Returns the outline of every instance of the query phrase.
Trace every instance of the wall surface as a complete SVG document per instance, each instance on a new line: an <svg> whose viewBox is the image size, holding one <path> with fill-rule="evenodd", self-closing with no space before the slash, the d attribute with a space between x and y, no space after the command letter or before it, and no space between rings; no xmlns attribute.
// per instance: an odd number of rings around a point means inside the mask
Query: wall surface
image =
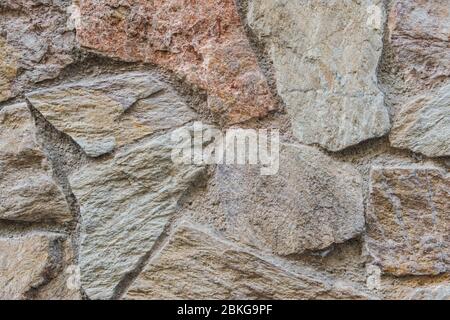
<svg viewBox="0 0 450 320"><path fill-rule="evenodd" d="M0 299L450 299L450 2L446 0L221 0L0 0L0 295ZM196 135L198 123L220 134L238 128L279 132L279 165L274 174L262 175L259 166L173 161L174 134Z"/></svg>

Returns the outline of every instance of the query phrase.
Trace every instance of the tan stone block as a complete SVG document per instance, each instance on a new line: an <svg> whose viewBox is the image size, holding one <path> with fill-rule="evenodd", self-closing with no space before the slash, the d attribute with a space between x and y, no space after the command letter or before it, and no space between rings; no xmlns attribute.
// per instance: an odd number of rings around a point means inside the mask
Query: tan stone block
<svg viewBox="0 0 450 320"><path fill-rule="evenodd" d="M205 90L208 95L208 107L218 120L225 123L235 123L258 117L262 117L275 108L275 103L265 78L258 65L258 61L249 44L235 4L234 0L174 1L160 0L152 1L140 0L131 2L127 1L100 1L84 0L79 3L78 11L80 15L77 31L77 37L81 45L106 55L128 61L143 61L161 66L186 79L188 83Z"/></svg>

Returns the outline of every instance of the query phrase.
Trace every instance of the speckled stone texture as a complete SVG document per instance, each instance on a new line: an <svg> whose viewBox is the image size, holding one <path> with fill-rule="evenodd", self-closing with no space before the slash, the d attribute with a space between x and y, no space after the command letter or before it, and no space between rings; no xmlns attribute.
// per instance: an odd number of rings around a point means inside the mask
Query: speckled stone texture
<svg viewBox="0 0 450 320"><path fill-rule="evenodd" d="M363 299L450 300L450 0L0 0L0 299L77 299L90 300L201 299ZM224 159L218 148L227 147Z"/></svg>
<svg viewBox="0 0 450 320"><path fill-rule="evenodd" d="M414 92L430 89L449 80L450 76L450 3L446 0L432 0L428 1L416 0L395 0L389 13L388 22L388 41L393 50L394 58L394 66L399 72L407 90Z"/></svg>
<svg viewBox="0 0 450 320"><path fill-rule="evenodd" d="M250 26L262 41L266 42L275 71L278 92L285 102L291 118L293 133L304 144L317 144L329 150L338 151L368 139L383 136L389 131L390 127L388 112L384 104L383 94L377 85L376 70L382 51L383 26L382 21L382 5L377 1L368 0L360 1L325 1L255 0L250 2L248 18ZM372 6L379 9L379 24L369 24Z"/></svg>
<svg viewBox="0 0 450 320"><path fill-rule="evenodd" d="M209 109L224 123L237 123L256 117L264 117L267 112L276 108L265 78L252 51L233 0L216 0L194 1L174 0L102 1L80 0L79 7L80 20L77 30L77 38L82 45L106 55L129 61L141 61L153 63L173 71L190 83L207 91Z"/></svg>
<svg viewBox="0 0 450 320"><path fill-rule="evenodd" d="M450 174L435 168L415 167L396 168L392 167L374 168L371 172L369 205L367 215L367 248L375 264L379 264L385 272L400 276L411 275L434 275L449 272L450 262Z"/></svg>
<svg viewBox="0 0 450 320"><path fill-rule="evenodd" d="M60 74L63 69L75 61L76 50L75 33L68 23L69 15L68 10L70 1L64 0L1 0L0 5L0 102L6 100L19 94L32 84L55 78Z"/></svg>
<svg viewBox="0 0 450 320"><path fill-rule="evenodd" d="M37 138L37 129L27 105L23 103L6 107L0 110L0 169L2 173L0 179L0 187L2 191L0 195L0 220L28 222L41 222L46 220L61 223L67 222L73 219L62 188L54 178L51 164Z"/></svg>

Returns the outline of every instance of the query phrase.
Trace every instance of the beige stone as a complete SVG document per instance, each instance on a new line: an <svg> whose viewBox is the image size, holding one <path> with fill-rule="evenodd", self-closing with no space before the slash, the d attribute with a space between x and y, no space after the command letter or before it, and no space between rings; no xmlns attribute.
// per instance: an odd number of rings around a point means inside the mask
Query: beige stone
<svg viewBox="0 0 450 320"><path fill-rule="evenodd" d="M418 93L439 85L450 78L450 4L448 0L394 0L392 4L388 20L388 38L393 57L392 69L401 77L405 84L406 92Z"/></svg>
<svg viewBox="0 0 450 320"><path fill-rule="evenodd" d="M0 238L0 299L16 300L17 299L35 299L40 297L41 291L48 290L48 287L58 287L58 291L54 291L53 296L47 298L58 299L74 299L79 293L75 290L69 290L64 282L56 280L63 271L65 258L64 249L67 244L63 236L58 234L48 233L33 233L22 236L6 237Z"/></svg>
<svg viewBox="0 0 450 320"><path fill-rule="evenodd" d="M405 296L402 296L402 299L409 300L450 300L450 286L447 282L447 284L436 285L434 286L422 287L410 289Z"/></svg>
<svg viewBox="0 0 450 320"><path fill-rule="evenodd" d="M0 37L0 102L8 99L13 96L12 90L12 85L17 73L17 58L12 48L7 45L5 40Z"/></svg>
<svg viewBox="0 0 450 320"><path fill-rule="evenodd" d="M219 166L212 181L211 191L206 197L212 201L217 201L218 208L217 213L209 212L196 213L195 207L193 216L201 222L214 221L216 226L230 237L272 252L281 255L300 254L307 250L323 250L336 243L342 243L360 234L364 229L364 213L361 176L355 168L350 165L338 162L312 147L286 144L281 144L279 172L270 176L261 176L259 168L250 166Z"/></svg>
<svg viewBox="0 0 450 320"><path fill-rule="evenodd" d="M76 258L71 242L66 240L62 244L61 251L57 253L61 256L62 265L63 267L57 275L47 284L38 290L35 290L31 298L35 300L83 300L80 276L80 271L79 267L76 263Z"/></svg>
<svg viewBox="0 0 450 320"><path fill-rule="evenodd" d="M64 194L61 188L54 178L52 168L36 136L37 131L31 114L26 104L17 104L4 107L0 112L0 170L2 174L0 178L0 220L6 220L32 222L52 221L62 223L72 220L72 215L70 211Z"/></svg>
<svg viewBox="0 0 450 320"><path fill-rule="evenodd" d="M298 268L284 264L266 257L262 257L244 248L239 247L200 227L185 222L173 233L170 240L147 265L129 289L124 298L129 299L192 299L196 300L211 299L371 299L375 297L367 293L357 285L350 282L340 281L326 274L307 268Z"/></svg>
<svg viewBox="0 0 450 320"><path fill-rule="evenodd" d="M7 62L6 66L10 79L9 96L16 96L32 83L37 83L57 77L65 67L74 62L75 57L74 53L76 45L74 32L66 27L68 15L66 11L67 7L70 2L58 0L53 1L41 0L1 0L0 6L0 101L2 94L2 67L2 61L4 53L11 58L14 53L13 61ZM6 42L5 48L1 42Z"/></svg>
<svg viewBox="0 0 450 320"><path fill-rule="evenodd" d="M154 76L137 72L132 72L113 76L106 76L82 81L31 93L27 97L34 107L43 114L46 119L59 130L71 136L83 149L89 156L96 157L110 152L119 147L161 130L181 125L195 118L195 114L169 86L156 79Z"/></svg>
<svg viewBox="0 0 450 320"><path fill-rule="evenodd" d="M402 107L396 116L390 136L391 144L395 147L409 149L415 152L421 153L431 157L450 156L450 83L432 92L421 94L413 98Z"/></svg>
<svg viewBox="0 0 450 320"><path fill-rule="evenodd" d="M449 271L450 261L450 179L448 172L430 167L377 167L372 169L370 176L370 192L367 213L367 224L366 245L368 252L375 264L379 265L384 272L398 276L413 275L436 275Z"/></svg>
<svg viewBox="0 0 450 320"><path fill-rule="evenodd" d="M390 129L389 115L383 101L384 97L377 85L376 71L382 50L384 11L381 1L372 0L354 1L334 0L330 1L252 0L249 4L248 22L250 26L259 38L266 43L274 66L278 92L286 104L291 120L294 134L302 143L319 145L332 151L338 151L368 139L385 135Z"/></svg>
<svg viewBox="0 0 450 320"><path fill-rule="evenodd" d="M170 157L174 144L171 140L170 132L121 150L112 159L101 162L93 162L79 169L69 177L70 184L80 206L81 216L79 260L81 269L81 282L88 296L94 299L106 299L114 297L116 287L125 276L136 268L140 260L151 250L153 245L164 230L167 223L173 217L181 197L188 192L192 184L196 183L204 174L204 168L191 165L175 164Z"/></svg>

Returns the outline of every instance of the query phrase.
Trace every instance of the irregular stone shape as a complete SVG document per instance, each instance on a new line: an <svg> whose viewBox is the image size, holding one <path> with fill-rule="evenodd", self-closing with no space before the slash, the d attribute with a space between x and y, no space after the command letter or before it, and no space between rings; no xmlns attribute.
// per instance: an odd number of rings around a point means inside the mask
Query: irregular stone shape
<svg viewBox="0 0 450 320"><path fill-rule="evenodd" d="M18 104L5 107L0 111L0 170L1 174L0 179L0 219L7 220L31 222L45 221L68 222L73 218L62 190L58 183L54 180L51 166L42 148L37 141L35 124L30 112L26 104Z"/></svg>
<svg viewBox="0 0 450 320"><path fill-rule="evenodd" d="M82 45L100 52L106 55L128 61L143 61L159 65L180 75L190 83L207 91L209 108L219 121L230 123L238 123L252 118L265 116L269 110L275 109L275 103L263 74L247 39L234 0L208 0L204 1L160 0L151 1L143 0L132 1L128 0L105 0L99 1L81 0L77 11L78 19L77 38Z"/></svg>
<svg viewBox="0 0 450 320"><path fill-rule="evenodd" d="M26 85L57 77L62 69L74 61L73 53L76 43L74 31L66 27L68 16L67 12L68 1L62 0L1 0L0 5L0 38L4 38L8 48L6 55L14 52L15 58L15 63L9 66L11 79L17 72L11 72L15 69L21 71L13 82L9 96L14 96L22 91ZM2 58L3 48L0 42L0 66ZM1 84L2 80L0 78L0 97L1 95Z"/></svg>
<svg viewBox="0 0 450 320"><path fill-rule="evenodd" d="M410 290L406 296L401 299L414 300L450 300L450 286L447 282L447 284L438 285L434 286L417 288Z"/></svg>
<svg viewBox="0 0 450 320"><path fill-rule="evenodd" d="M301 1L279 0L251 0L249 4L248 24L260 38L267 42L274 65L278 91L287 106L295 136L302 142L308 144L317 144L332 151L338 151L368 139L385 135L390 129L389 115L383 101L384 97L377 85L376 70L382 51L382 22L370 25L373 13L379 11L379 19L382 19L382 8L378 1L369 0L357 1L327 1L309 0Z"/></svg>
<svg viewBox="0 0 450 320"><path fill-rule="evenodd" d="M59 130L71 136L83 149L88 156L96 157L110 152L116 148L132 142L160 130L182 125L195 118L195 114L175 93L172 89L152 76L142 73L131 72L124 74L86 80L32 93L27 96L29 100L35 108L41 112L47 120Z"/></svg>
<svg viewBox="0 0 450 320"><path fill-rule="evenodd" d="M401 75L406 84L405 90L415 92L429 89L450 78L450 4L448 0L396 0L392 5L388 20L388 38L394 60L393 65L397 74Z"/></svg>
<svg viewBox="0 0 450 320"><path fill-rule="evenodd" d="M51 299L59 299L74 298L74 293L70 290L65 288L65 282L53 283L58 276L63 270L63 263L65 259L64 248L67 244L63 236L58 234L46 233L32 233L24 236L7 238L0 238L0 300L11 299L34 299L39 297L41 289L45 291L48 286L59 286L58 295L54 295Z"/></svg>
<svg viewBox="0 0 450 320"><path fill-rule="evenodd" d="M0 37L0 102L7 100L13 96L12 89L12 85L17 73L17 58L12 49L7 45L5 40Z"/></svg>
<svg viewBox="0 0 450 320"><path fill-rule="evenodd" d="M113 159L98 163L94 162L81 168L68 178L80 206L81 217L79 260L81 269L81 280L83 287L90 298L97 299L105 299L113 297L115 288L124 276L134 270L142 257L147 253L163 231L167 223L174 213L180 199L204 172L204 168L191 165L174 164L171 159L171 153L175 143L171 141L171 134L167 133L136 145L120 150Z"/></svg>
<svg viewBox="0 0 450 320"><path fill-rule="evenodd" d="M213 181L218 199L220 203L217 220L225 223L220 229L224 228L227 234L249 244L255 245L264 250L268 249L279 255L287 255L301 253L307 250L322 250L336 243L342 243L360 234L364 229L364 212L362 192L362 180L358 171L351 166L334 160L312 147L282 144L280 154L280 171L272 176L261 176L259 170L250 166L219 166Z"/></svg>
<svg viewBox="0 0 450 320"><path fill-rule="evenodd" d="M395 147L402 148L406 148L426 155L430 157L450 156L450 81L449 84L439 89L432 93L427 93L417 96L403 106L399 113L395 117L393 128L390 135L391 144Z"/></svg>
<svg viewBox="0 0 450 320"><path fill-rule="evenodd" d="M366 244L368 252L376 264L380 266L384 272L398 276L411 275L435 275L450 271L450 175L435 168L419 167L400 168L386 167L372 168L370 176L370 191L367 215L367 225Z"/></svg>
<svg viewBox="0 0 450 320"><path fill-rule="evenodd" d="M129 299L192 299L196 300L211 299L219 299L223 300L234 299L369 299L374 298L352 283L340 281L327 275L308 268L297 268L290 266L284 266L278 262L259 256L252 252L228 242L200 228L184 222L174 233L168 244L148 264L129 289L124 298Z"/></svg>

